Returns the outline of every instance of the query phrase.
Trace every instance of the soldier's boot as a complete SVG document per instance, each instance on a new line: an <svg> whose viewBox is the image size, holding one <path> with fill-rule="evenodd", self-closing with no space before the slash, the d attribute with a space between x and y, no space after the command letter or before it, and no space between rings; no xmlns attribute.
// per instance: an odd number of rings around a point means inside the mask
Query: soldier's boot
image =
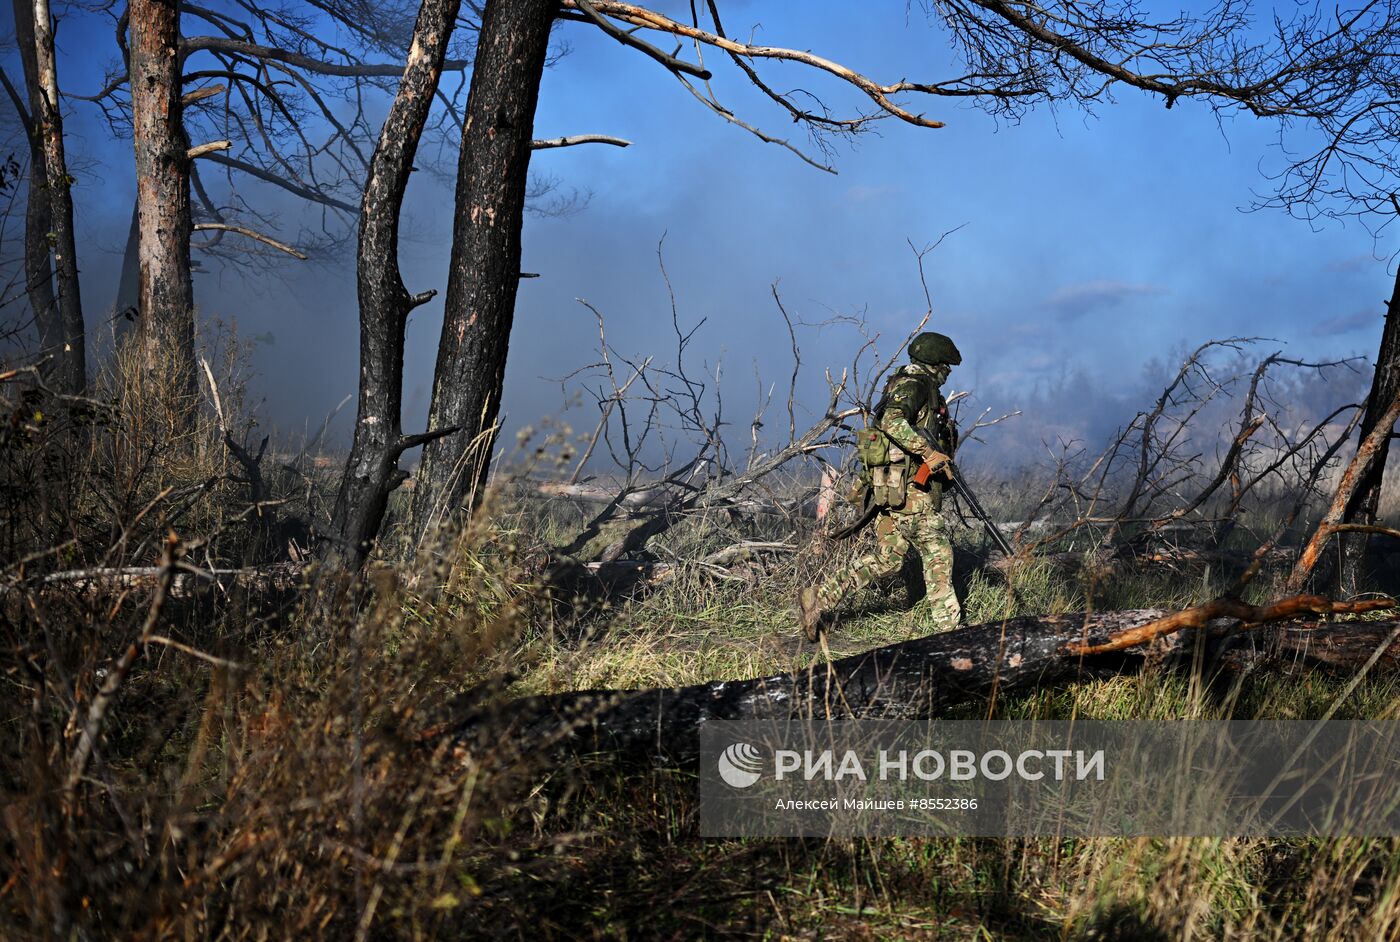
<svg viewBox="0 0 1400 942"><path fill-rule="evenodd" d="M800 590L798 598L798 609L799 619L805 636L808 641L814 643L818 641L821 633L825 629L826 615L820 604L817 588L813 587L805 587Z"/></svg>

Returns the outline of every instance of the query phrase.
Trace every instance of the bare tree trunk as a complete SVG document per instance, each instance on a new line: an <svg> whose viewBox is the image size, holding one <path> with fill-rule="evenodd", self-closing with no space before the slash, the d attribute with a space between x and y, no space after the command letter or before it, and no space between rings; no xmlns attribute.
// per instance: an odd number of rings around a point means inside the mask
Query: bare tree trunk
<svg viewBox="0 0 1400 942"><path fill-rule="evenodd" d="M79 287L70 175L67 170L54 49L53 27L48 0L36 0L25 10L21 0L16 0L16 21L32 111L32 140L37 140L36 166L42 160L42 169L32 170L26 238L26 272L44 349L56 357L50 375L60 392L81 394L86 385L85 334ZM49 255L51 251L53 282L49 280Z"/></svg>
<svg viewBox="0 0 1400 942"><path fill-rule="evenodd" d="M448 43L462 0L424 0L420 9L404 75L373 154L360 212L357 264L357 277L360 312L360 372L357 419L352 447L333 514L334 542L325 547L324 555L337 563L360 566L379 532L390 494L407 476L397 465L403 450L426 441L431 435L403 436L401 428L403 361L406 322L411 309L432 297L435 291L411 296L404 285L398 262L398 231L400 212L414 157L440 79Z"/></svg>
<svg viewBox="0 0 1400 942"><path fill-rule="evenodd" d="M1400 268L1398 268L1394 288L1388 306L1372 384L1358 438L1364 442L1380 420L1387 406L1400 390ZM1352 499L1348 504L1342 519L1344 523L1370 525L1376 523L1390 439L1389 435L1380 444L1373 461L1362 478ZM1359 572L1369 538L1364 532L1344 535L1339 591L1349 596L1357 591Z"/></svg>
<svg viewBox="0 0 1400 942"><path fill-rule="evenodd" d="M24 256L26 293L32 310L42 352L47 354L57 349L61 339L61 324L58 318L47 234L50 230L51 203L49 199L42 142L33 117L38 113L40 98L33 18L33 4L28 0L13 0L17 41L23 69L25 98L21 99L17 91L12 91L13 103L22 120L29 146L29 184L27 193ZM47 380L52 378L54 365L46 365L43 374Z"/></svg>
<svg viewBox="0 0 1400 942"><path fill-rule="evenodd" d="M139 222L139 313L145 372L151 375L174 374L176 391L193 397L195 392L194 321L190 258L191 215L188 146L182 120L179 44L180 38L178 0L132 0L129 7L129 57Z"/></svg>
<svg viewBox="0 0 1400 942"><path fill-rule="evenodd" d="M463 503L480 501L492 451L520 270L521 232L534 117L556 3L552 0L487 0L482 18L462 140L457 186L451 262L428 428L458 426L463 432L425 446L414 497L413 533L420 538L433 523L457 511Z"/></svg>
<svg viewBox="0 0 1400 942"><path fill-rule="evenodd" d="M51 231L51 209L42 141L33 117L40 109L40 95L33 19L34 9L31 0L13 0L17 40L24 74L27 108L16 98L15 104L24 122L30 150L29 183L27 195L24 252L26 289L38 333L41 354L53 354L61 348L62 330L58 315L47 234ZM57 366L55 362L44 366L44 379L54 381Z"/></svg>

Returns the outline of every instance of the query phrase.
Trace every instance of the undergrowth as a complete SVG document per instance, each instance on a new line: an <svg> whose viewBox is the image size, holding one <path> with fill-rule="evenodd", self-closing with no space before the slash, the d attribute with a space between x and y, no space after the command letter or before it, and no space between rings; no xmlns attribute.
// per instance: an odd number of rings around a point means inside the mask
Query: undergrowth
<svg viewBox="0 0 1400 942"><path fill-rule="evenodd" d="M238 588L178 593L157 608L159 642L147 643L111 697L95 752L73 781L76 743L119 658L153 611L150 581L112 588L48 576L86 566L152 566L164 537L176 533L192 566L223 566L280 556L283 543L256 526L218 425L201 405L136 421L145 399L107 386L81 424L62 415L4 443L9 558L0 621L0 930L4 939L585 938L729 937L899 939L1382 939L1400 934L1400 847L1394 840L1074 839L737 840L699 838L695 770L547 761L507 734L475 750L447 734L464 713L516 695L582 688L668 686L796 669L824 655L800 641L791 608L796 592L858 551L770 521L745 535L790 543L790 550L716 569L694 561L733 538L731 519L696 520L678 528L657 551L672 565L664 578L609 606L578 606L543 597L539 547L565 530L569 515L502 492L463 530L442 533L407 563L379 559L363 580L306 568L297 588L275 592ZM969 716L1058 719L1307 718L1400 718L1395 681L1370 679L1344 695L1345 677L1257 672L1223 696L1173 672L1149 672L1027 692L966 708ZM959 587L970 623L1094 608L1177 608L1214 597L1231 579L1227 570L1189 563L1153 568L1038 562L994 569L976 530L958 529ZM836 657L924 632L899 584L875 587L846 602L829 644ZM280 514L314 520L325 510L325 488L294 455L267 482ZM87 445L57 471L49 458L78 436Z"/></svg>

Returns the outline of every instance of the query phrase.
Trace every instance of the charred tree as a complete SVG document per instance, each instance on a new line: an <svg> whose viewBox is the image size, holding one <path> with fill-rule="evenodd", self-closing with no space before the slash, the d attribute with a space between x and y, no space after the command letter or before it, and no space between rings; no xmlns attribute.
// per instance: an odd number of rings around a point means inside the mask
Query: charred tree
<svg viewBox="0 0 1400 942"><path fill-rule="evenodd" d="M26 278L44 352L55 357L49 375L60 392L80 394L86 386L85 332L79 287L71 186L73 181L67 169L54 46L53 25L48 0L35 0L31 5L15 0L16 28L30 101L31 174L25 234Z"/></svg>
<svg viewBox="0 0 1400 942"><path fill-rule="evenodd" d="M194 345L194 306L189 238L192 231L189 148L182 122L179 9L179 0L132 0L129 7L129 51L132 127L135 152L139 238L139 326L145 371L150 375L173 374L178 393L193 399L196 388Z"/></svg>
<svg viewBox="0 0 1400 942"><path fill-rule="evenodd" d="M1300 597L1258 610L1226 599L1178 614L1149 610L1023 617L944 632L813 665L794 672L744 680L720 680L679 688L577 691L530 697L484 706L465 701L450 730L469 744L517 743L522 757L548 750L663 756L677 762L695 758L701 725L709 721L817 719L935 719L954 706L1021 691L1135 671L1148 661L1242 667L1267 659L1279 664L1355 671L1374 657L1377 672L1393 674L1400 669L1400 626L1394 621L1329 625L1315 621L1302 623L1306 630L1273 627L1242 635L1240 619L1212 619L1223 607L1254 617L1290 617L1339 607L1320 598Z"/></svg>
<svg viewBox="0 0 1400 942"><path fill-rule="evenodd" d="M404 74L372 158L360 214L357 260L357 282L360 311L360 370L357 417L353 442L333 514L333 540L326 548L326 557L356 568L363 562L380 529L390 494L408 475L397 466L402 452L445 432L404 437L401 426L404 337L409 312L436 294L431 291L411 296L404 284L397 259L400 211L416 151L434 99L460 0L424 0L415 27Z"/></svg>
<svg viewBox="0 0 1400 942"><path fill-rule="evenodd" d="M488 0L483 12L461 143L450 267L429 418L429 428L460 427L462 433L434 441L424 448L413 505L413 534L420 538L434 522L466 502L480 500L492 450L520 271L521 234L535 112L556 5L552 0Z"/></svg>
<svg viewBox="0 0 1400 942"><path fill-rule="evenodd" d="M1359 432L1360 441L1365 442L1381 420L1387 406L1400 392L1400 269L1397 269L1395 284L1387 309L1371 387ZM1342 521L1347 524L1372 525L1376 523L1390 440L1395 437L1393 433L1381 439L1370 465L1362 476L1354 495L1347 505ZM1343 594L1351 594L1356 590L1359 580L1358 570L1362 563L1369 537L1366 533L1344 535L1340 589Z"/></svg>

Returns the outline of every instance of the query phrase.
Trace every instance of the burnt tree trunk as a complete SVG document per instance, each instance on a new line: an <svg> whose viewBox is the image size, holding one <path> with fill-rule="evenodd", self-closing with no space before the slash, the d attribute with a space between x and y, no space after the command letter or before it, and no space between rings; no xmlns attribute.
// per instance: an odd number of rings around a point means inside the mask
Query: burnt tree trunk
<svg viewBox="0 0 1400 942"><path fill-rule="evenodd" d="M26 269L43 348L55 357L50 376L61 393L80 394L86 387L85 332L79 288L71 181L67 168L54 47L53 26L48 0L35 0L27 11L21 10L21 0L16 0L17 30L31 103L32 139L37 142L36 164L42 161L42 172L31 172L30 206L27 212ZM36 191L39 202L48 204L44 208L35 207Z"/></svg>
<svg viewBox="0 0 1400 942"><path fill-rule="evenodd" d="M196 385L194 347L194 307L190 260L191 213L188 145L182 119L179 43L179 0L131 0L129 7L129 63L139 231L139 327L144 371L151 377L170 377L159 384L189 401L178 413L191 414Z"/></svg>
<svg viewBox="0 0 1400 942"><path fill-rule="evenodd" d="M451 260L428 428L460 427L463 432L425 446L413 503L413 533L419 538L436 522L458 511L463 503L480 501L492 451L520 271L521 233L535 112L556 2L552 0L487 0L481 23L463 133L457 182Z"/></svg>
<svg viewBox="0 0 1400 942"><path fill-rule="evenodd" d="M363 562L381 526L390 493L407 477L397 464L404 450L427 440L431 435L403 436L401 426L403 363L406 322L411 309L431 298L434 292L409 295L397 261L400 211L416 151L441 76L446 49L462 0L424 0L418 15L404 75L374 151L362 201L358 232L357 281L360 316L360 369L357 418L352 447L333 514L333 542L327 545L323 555L339 564L357 567Z"/></svg>
<svg viewBox="0 0 1400 942"><path fill-rule="evenodd" d="M31 0L13 0L17 40L22 64L27 104L16 97L14 103L23 123L29 146L29 183L27 192L24 249L24 266L26 291L38 333L41 355L52 355L62 348L62 327L58 315L47 234L51 231L51 211L42 141L32 116L38 114L40 99L33 19L34 9ZM47 381L56 382L57 360L44 365L43 374Z"/></svg>
<svg viewBox="0 0 1400 942"><path fill-rule="evenodd" d="M1386 407L1400 391L1400 268L1398 268L1392 295L1388 303L1384 326L1371 387L1359 433L1359 440L1364 441L1380 420ZM1376 523L1390 439L1383 440L1373 462L1362 479L1342 518L1344 523L1369 524ZM1343 536L1339 590L1344 595L1354 594L1358 587L1359 575L1369 537L1366 533L1352 533Z"/></svg>
<svg viewBox="0 0 1400 942"><path fill-rule="evenodd" d="M700 726L709 721L865 718L911 720L937 718L952 706L1015 692L1134 671L1151 659L1194 661L1198 638L1209 662L1236 669L1267 659L1276 664L1354 671L1384 645L1385 649L1372 670L1391 677L1400 670L1399 622L1301 623L1291 627L1266 627L1238 636L1238 621L1184 633L1124 651L1081 656L1066 652L1069 645L1103 643L1116 633L1166 616L1162 609L1027 617L963 628L872 650L790 673L743 680L723 680L679 688L580 691L529 697L475 709L457 718L449 730L469 745L499 749L501 743L516 743L522 758L549 752L607 752L690 761L698 751Z"/></svg>

